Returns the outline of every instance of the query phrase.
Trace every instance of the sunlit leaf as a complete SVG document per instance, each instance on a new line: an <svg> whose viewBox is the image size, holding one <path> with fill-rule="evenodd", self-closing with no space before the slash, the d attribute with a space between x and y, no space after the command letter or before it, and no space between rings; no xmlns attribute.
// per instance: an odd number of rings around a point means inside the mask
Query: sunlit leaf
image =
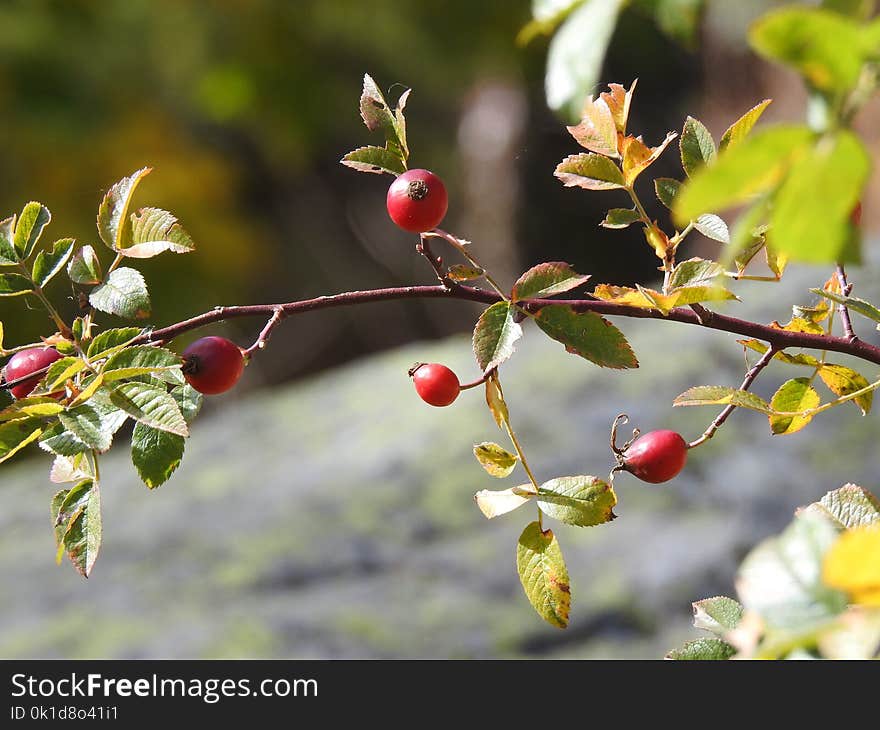
<svg viewBox="0 0 880 730"><path fill-rule="evenodd" d="M383 147L371 146L366 146L354 150L345 155L341 160L342 164L362 172L397 175L403 173L406 169L400 157L396 154Z"/></svg>
<svg viewBox="0 0 880 730"><path fill-rule="evenodd" d="M514 351L514 344L522 335L522 328L515 320L516 309L507 302L499 302L487 308L479 318L473 334L473 349L477 362L482 370L486 372L493 369L511 357Z"/></svg>
<svg viewBox="0 0 880 730"><path fill-rule="evenodd" d="M134 191L143 178L152 171L152 168L145 167L122 179L110 187L102 200L98 214L97 224L100 237L107 247L115 252L127 245L131 236L131 221L128 216L128 212Z"/></svg>
<svg viewBox="0 0 880 730"><path fill-rule="evenodd" d="M31 277L38 287L45 287L58 271L64 267L74 247L74 241L71 237L58 240L54 243L51 252L41 251L37 254L33 265Z"/></svg>
<svg viewBox="0 0 880 730"><path fill-rule="evenodd" d="M682 646L667 653L664 658L670 660L677 660L716 661L729 659L737 653L735 648L721 639L713 637L703 637L687 642Z"/></svg>
<svg viewBox="0 0 880 730"><path fill-rule="evenodd" d="M848 594L851 602L856 604L880 607L880 529L876 526L854 528L843 533L827 553L822 566L822 578L825 584Z"/></svg>
<svg viewBox="0 0 880 730"><path fill-rule="evenodd" d="M867 387L869 384L866 378L855 370L845 366L827 363L820 368L818 374L828 388L839 397L845 396ZM871 409L874 393L870 391L853 399L853 403L860 409L863 415L867 415Z"/></svg>
<svg viewBox="0 0 880 730"><path fill-rule="evenodd" d="M776 392L770 402L771 409L775 412L769 415L771 432L776 435L792 434L804 428L812 419L812 415L781 416L776 413L800 413L817 407L821 399L808 378L795 378L784 383Z"/></svg>
<svg viewBox="0 0 880 730"><path fill-rule="evenodd" d="M48 209L40 203L31 201L25 205L15 224L15 228L13 236L13 245L21 260L29 258L45 227L51 220L51 215Z"/></svg>
<svg viewBox="0 0 880 730"><path fill-rule="evenodd" d="M125 318L134 319L142 319L148 317L151 313L151 303L144 278L137 270L125 267L120 267L111 272L103 283L93 289L89 296L89 302L98 310Z"/></svg>
<svg viewBox="0 0 880 730"><path fill-rule="evenodd" d="M575 272L569 264L562 262L548 262L539 264L525 272L514 285L511 296L514 301L518 301L526 299L545 298L570 291L589 281L590 275L582 275Z"/></svg>
<svg viewBox="0 0 880 730"><path fill-rule="evenodd" d="M765 110L773 100L765 99L748 111L728 128L723 135L720 144L720 148L722 151L728 148L732 148L739 144L750 132Z"/></svg>
<svg viewBox="0 0 880 730"><path fill-rule="evenodd" d="M527 503L535 496L534 488L531 484L499 491L481 490L474 495L474 499L478 507L487 519L492 519L498 516L509 513Z"/></svg>
<svg viewBox="0 0 880 730"><path fill-rule="evenodd" d="M576 312L568 305L550 305L542 308L536 317L537 324L546 334L564 345L567 351L585 358L600 366L618 369L625 368L638 368L638 362L629 344L621 331L610 322L594 312Z"/></svg>
<svg viewBox="0 0 880 730"><path fill-rule="evenodd" d="M525 529L519 539L517 549L517 570L526 595L538 614L549 623L559 628L565 628L569 620L571 597L569 577L560 546L552 530L542 530L539 522L532 522Z"/></svg>
<svg viewBox="0 0 880 730"><path fill-rule="evenodd" d="M494 477L503 478L509 476L515 468L518 457L497 444L490 442L484 442L474 446L473 451L476 458L487 473Z"/></svg>
<svg viewBox="0 0 880 730"><path fill-rule="evenodd" d="M761 398L753 393L726 386L697 386L689 389L673 400L673 406L697 406L720 405L734 405L767 414L771 412L771 407Z"/></svg>
<svg viewBox="0 0 880 730"><path fill-rule="evenodd" d="M692 603L694 614L694 624L696 628L710 631L720 636L731 630L735 629L743 615L743 608L736 600L722 596L712 597Z"/></svg>
<svg viewBox="0 0 880 730"><path fill-rule="evenodd" d="M618 503L615 492L609 484L594 476L572 476L557 478L541 484L537 499L539 508L546 514L565 523L577 526L593 526L606 523L614 519L613 507Z"/></svg>
<svg viewBox="0 0 880 730"><path fill-rule="evenodd" d="M610 190L625 187L625 182L622 172L609 158L591 153L582 153L568 156L556 168L554 174L567 187L579 187L589 190Z"/></svg>
<svg viewBox="0 0 880 730"><path fill-rule="evenodd" d="M581 121L578 125L566 127L570 134L580 145L591 152L610 157L618 157L618 135L614 119L608 105L603 98L589 99L583 108Z"/></svg>
<svg viewBox="0 0 880 730"><path fill-rule="evenodd" d="M94 285L100 283L102 276L100 262L93 247L89 245L84 245L74 253L68 265L68 275L73 283L85 285Z"/></svg>
<svg viewBox="0 0 880 730"><path fill-rule="evenodd" d="M682 166L688 176L692 177L700 168L712 162L716 156L716 146L711 134L702 122L692 117L688 116L685 122L679 143Z"/></svg>

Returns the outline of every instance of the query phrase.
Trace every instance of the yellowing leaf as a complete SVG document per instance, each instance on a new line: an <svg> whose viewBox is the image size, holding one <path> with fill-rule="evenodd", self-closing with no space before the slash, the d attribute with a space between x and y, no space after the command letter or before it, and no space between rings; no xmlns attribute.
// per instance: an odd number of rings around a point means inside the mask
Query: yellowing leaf
<svg viewBox="0 0 880 730"><path fill-rule="evenodd" d="M609 158L594 153L583 153L565 158L557 167L554 174L567 187L579 187L590 190L609 190L625 187L625 182L622 172Z"/></svg>
<svg viewBox="0 0 880 730"><path fill-rule="evenodd" d="M720 144L720 150L734 147L746 137L772 100L766 99L753 107L735 122L727 129L722 137Z"/></svg>
<svg viewBox="0 0 880 730"><path fill-rule="evenodd" d="M843 533L827 554L823 562L822 575L824 584L848 593L852 603L874 606L880 606L880 530L876 527L860 527Z"/></svg>
<svg viewBox="0 0 880 730"><path fill-rule="evenodd" d="M567 127L568 131L581 146L593 152L610 157L618 157L618 137L614 119L608 105L604 99L600 98L595 100L591 99L584 105L582 121L578 125Z"/></svg>
<svg viewBox="0 0 880 730"><path fill-rule="evenodd" d="M819 376L830 390L840 397L845 396L867 387L869 384L866 378L859 373L845 366L833 364L825 364L819 371ZM872 406L873 392L869 392L857 397L852 401L861 411L863 415L867 415Z"/></svg>
<svg viewBox="0 0 880 730"><path fill-rule="evenodd" d="M820 404L820 398L818 394L812 387L808 378L796 378L788 381L779 388L771 400L770 407L775 411L768 416L772 434L781 435L794 433L805 427L812 419L812 415L778 415L778 413L798 413L815 408Z"/></svg>
<svg viewBox="0 0 880 730"><path fill-rule="evenodd" d="M481 490L474 495L474 499L478 507L488 520L510 512L525 504L535 496L534 488L531 484L499 491Z"/></svg>
<svg viewBox="0 0 880 730"><path fill-rule="evenodd" d="M474 446L473 450L476 458L487 473L494 477L503 478L510 475L515 467L517 462L517 456L509 452L497 444L489 442L484 442Z"/></svg>
<svg viewBox="0 0 880 730"><path fill-rule="evenodd" d="M622 165L626 184L631 186L640 174L656 160L677 136L675 132L670 132L659 146L652 148L647 147L640 137L636 138L630 137L625 138L623 142L623 160Z"/></svg>
<svg viewBox="0 0 880 730"><path fill-rule="evenodd" d="M632 97L637 83L637 79L632 82L631 88L627 90L622 85L615 83L609 83L609 92L604 92L600 94L600 98L605 101L610 110L616 126L617 130L620 134L625 134Z"/></svg>
<svg viewBox="0 0 880 730"><path fill-rule="evenodd" d="M526 595L538 614L549 623L559 628L566 628L569 619L571 598L569 577L560 546L552 530L542 530L538 522L532 522L525 529L519 539L517 549L517 570Z"/></svg>
<svg viewBox="0 0 880 730"><path fill-rule="evenodd" d="M496 373L486 380L486 401L495 421L499 428L503 428L509 420L508 408L504 399L500 382Z"/></svg>

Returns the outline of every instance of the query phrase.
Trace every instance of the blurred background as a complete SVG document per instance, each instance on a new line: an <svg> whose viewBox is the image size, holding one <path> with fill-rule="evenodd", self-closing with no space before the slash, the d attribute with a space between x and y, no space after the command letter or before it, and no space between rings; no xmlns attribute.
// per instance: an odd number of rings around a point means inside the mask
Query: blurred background
<svg viewBox="0 0 880 730"><path fill-rule="evenodd" d="M574 583L576 610L567 633L540 625L521 592L511 557L521 520L485 524L469 499L475 490L492 486L470 456L471 443L499 438L477 396L444 411L429 411L415 398L405 373L412 361L438 359L456 367L464 381L476 374L467 337L479 310L469 304L410 301L313 313L284 323L233 393L209 402L179 473L154 495L138 484L120 443L104 472L105 549L89 582L54 564L45 455L3 469L0 558L7 586L0 594L0 656L659 656L688 632L689 601L730 589L735 564L749 546L785 523L793 508L848 480L876 478L877 464L864 463L851 414L829 414L825 440L812 432L774 443L773 464L731 453L770 454L763 422L739 413L717 442L695 454L695 466L671 487L653 491L621 485L621 519L606 528L561 531ZM548 40L515 43L532 14L530 2L355 0L88 1L10 0L0 5L0 209L6 217L36 199L52 210L49 239L72 236L101 250L94 226L98 203L109 184L147 164L155 169L138 190L137 202L171 209L195 238L197 253L144 261L158 327L222 304L288 301L353 289L432 282L432 273L384 212L387 177L358 174L337 162L349 149L375 142L356 110L364 72L371 74L392 101L406 86L414 89L407 108L411 164L443 175L452 201L444 227L474 242L479 258L504 282L539 261L566 260L598 281L628 284L656 277L656 260L638 230L604 231L597 226L616 195L564 189L551 174L558 161L578 148L544 98ZM615 413L629 409L644 428L662 424L699 434L711 414L670 412L669 401L691 384L739 382L742 357L730 338L624 321L643 367L635 374L602 373L550 343L527 337L505 383L527 447L543 473L607 473L607 429ZM649 1L623 6L602 63L601 82L639 83L629 125L654 145L692 113L719 137L729 123L764 97L775 98L764 119L801 119L805 97L794 75L755 59L745 44L747 23L775 2L710 2L695 34L670 31ZM779 290L745 286L740 293L759 302L742 316L786 319L789 305L826 278L824 273L801 266ZM0 299L6 341L15 344L48 333L43 314ZM264 323L240 320L210 329L247 346ZM645 177L644 200L653 200L649 177L682 175L672 150ZM877 105L859 120L876 154ZM58 278L49 292L68 314L76 305ZM693 235L683 255L714 254L716 245ZM870 231L878 216L872 186L862 217ZM854 455L845 476L827 456Z"/></svg>

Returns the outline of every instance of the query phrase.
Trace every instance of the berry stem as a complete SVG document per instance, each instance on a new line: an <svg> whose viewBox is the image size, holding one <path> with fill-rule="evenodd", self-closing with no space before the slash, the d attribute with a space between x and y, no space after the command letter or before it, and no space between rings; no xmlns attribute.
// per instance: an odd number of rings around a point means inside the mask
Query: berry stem
<svg viewBox="0 0 880 730"><path fill-rule="evenodd" d="M472 265L484 271L483 276L498 295L502 301L509 301L508 297L500 286L487 271L485 267L476 260L470 253L464 243L453 235L441 229L437 228L421 235L426 236L433 236L441 238L445 240L458 250L461 255Z"/></svg>
<svg viewBox="0 0 880 730"><path fill-rule="evenodd" d="M460 385L460 390L465 390L474 388L484 384L491 376L494 371L494 369L485 373L479 378L469 383L464 384Z"/></svg>
<svg viewBox="0 0 880 730"><path fill-rule="evenodd" d="M452 283L447 276L442 266L442 259L434 254L432 250L427 236L424 233L420 235L420 240L416 247L417 252L424 256L434 271L441 284L448 289L452 288Z"/></svg>
<svg viewBox="0 0 880 730"><path fill-rule="evenodd" d="M724 408L701 436L694 441L688 444L689 449L695 448L699 446L712 438L718 430L726 421L731 414L737 407L735 404L730 404ZM747 391L760 373L772 360L780 350L771 346L747 373L739 389L741 391Z"/></svg>
<svg viewBox="0 0 880 730"><path fill-rule="evenodd" d="M847 305L839 304L839 314L843 327L845 337L852 341L857 339L853 329L849 311ZM844 296L849 296L853 288L853 284L848 282L846 273L842 264L838 263L836 267L836 272L841 288L841 294Z"/></svg>
<svg viewBox="0 0 880 730"><path fill-rule="evenodd" d="M255 351L264 349L271 334L275 327L285 318L285 314L283 308L279 306L274 309L271 317L259 334L255 342L248 348L244 352L245 357L249 358Z"/></svg>

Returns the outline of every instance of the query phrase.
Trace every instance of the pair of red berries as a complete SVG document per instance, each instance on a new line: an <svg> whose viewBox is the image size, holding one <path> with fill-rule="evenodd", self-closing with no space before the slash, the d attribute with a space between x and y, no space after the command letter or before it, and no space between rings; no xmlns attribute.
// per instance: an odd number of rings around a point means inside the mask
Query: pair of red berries
<svg viewBox="0 0 880 730"><path fill-rule="evenodd" d="M229 340L221 337L209 336L193 342L183 353L183 373L188 383L196 390L204 394L218 394L229 390L235 385L243 373L245 362L244 351ZM5 368L5 378L7 382L20 379L42 370L60 358L60 354L53 348L32 348L13 354ZM36 387L43 375L38 374L10 388L10 393L17 399L26 398Z"/></svg>

